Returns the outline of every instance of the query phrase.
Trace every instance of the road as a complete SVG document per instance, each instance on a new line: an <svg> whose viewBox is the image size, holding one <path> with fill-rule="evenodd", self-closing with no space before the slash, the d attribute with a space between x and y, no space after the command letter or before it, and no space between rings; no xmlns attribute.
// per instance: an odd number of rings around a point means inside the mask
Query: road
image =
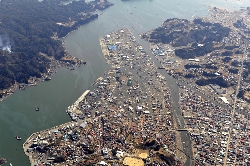
<svg viewBox="0 0 250 166"><path fill-rule="evenodd" d="M172 107L174 111L174 115L173 115L177 123L178 129L181 129L185 128L185 125L183 117L182 118L179 102L179 87L177 84L177 80L172 77L163 69L157 69L158 72L163 76L164 76L170 88L172 103ZM187 159L184 165L187 166L194 165L193 155L190 136L189 137L188 131L181 131L180 133L181 139L183 143L183 152L187 157ZM140 38L140 36L136 33L132 31L136 39L142 46L146 52L151 58L151 59L154 63L156 67L157 68L162 66L160 63L153 54L151 50L150 51L149 43L146 41Z"/></svg>
<svg viewBox="0 0 250 166"><path fill-rule="evenodd" d="M244 53L242 58L241 67L239 74L238 82L237 87L235 94L234 102L233 105L233 109L231 115L231 121L230 125L228 138L227 143L226 151L224 160L224 164L222 165L226 166L227 165L228 153L229 147L231 136L233 126L234 122L234 117L236 105L237 97L239 92L240 84L242 79L242 75L243 69L244 61L246 58L247 57L246 52L246 47L248 46L245 46Z"/></svg>
<svg viewBox="0 0 250 166"><path fill-rule="evenodd" d="M222 104L196 89L196 87L190 86L191 85L174 78L167 73L165 69L158 69L158 72L162 74L161 75L165 77L168 84L170 88L172 101L172 105L175 113L174 117L176 120L178 127L178 129L182 129L185 128L185 125L183 117L181 116L181 112L179 102L179 88L178 84L185 86L189 88L205 99L218 106L225 109L232 109L232 108L226 105ZM187 131L182 131L181 133L180 131L182 142L185 142L183 146L184 148L183 152L185 153L187 157L187 162L183 165L187 166L194 165L193 154L191 145L191 141L189 135ZM159 67L161 68L162 67L161 63L157 60L155 56L150 49L150 43L140 38L140 36L133 32L134 35L139 43L140 43L151 58L157 68ZM236 98L237 100L237 95L239 91L239 88L243 70L243 64L244 60L242 60L242 62L239 79L236 92L237 92L234 102L233 107L233 113L232 117L233 117L235 112L237 112L245 115L249 113L242 110L239 110L235 108ZM230 138L228 138L228 145L230 141ZM225 157L225 161L226 159L228 157ZM232 122L231 125L233 124Z"/></svg>

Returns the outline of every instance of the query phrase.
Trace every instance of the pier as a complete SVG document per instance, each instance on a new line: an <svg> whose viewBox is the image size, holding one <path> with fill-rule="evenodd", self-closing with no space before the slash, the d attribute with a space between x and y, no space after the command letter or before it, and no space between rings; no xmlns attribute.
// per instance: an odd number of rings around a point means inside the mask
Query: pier
<svg viewBox="0 0 250 166"><path fill-rule="evenodd" d="M54 164L60 162L64 164L73 165L81 164L88 165L97 165L100 163L128 163L126 156L130 156L129 161L133 161L137 159L143 163L143 159L147 160L147 165L155 161L161 164L167 163L163 159L159 160L160 156L170 159L174 165L175 159L171 152L176 151L176 144L180 144L180 140L176 140L174 128L172 116L173 111L170 99L170 89L165 82L165 78L157 71L157 67L150 61L150 57L146 54L143 48L135 39L132 33L127 29L123 29L105 36L100 39L102 47L109 55L104 53L104 57L111 68L101 77L97 80L91 90L87 90L68 108L67 112L74 122L37 133L35 133L24 143L25 154L29 156L31 164L41 164L39 163ZM146 150L140 147L148 146ZM159 150L155 150L155 146L159 147ZM112 153L117 150L116 154Z"/></svg>
<svg viewBox="0 0 250 166"><path fill-rule="evenodd" d="M82 100L83 102L83 100L90 91L91 90L86 90L77 100L73 105L69 106L67 110L66 111L67 113L73 121L77 121L78 119L78 115L82 114L82 110L81 112L79 108L79 104Z"/></svg>

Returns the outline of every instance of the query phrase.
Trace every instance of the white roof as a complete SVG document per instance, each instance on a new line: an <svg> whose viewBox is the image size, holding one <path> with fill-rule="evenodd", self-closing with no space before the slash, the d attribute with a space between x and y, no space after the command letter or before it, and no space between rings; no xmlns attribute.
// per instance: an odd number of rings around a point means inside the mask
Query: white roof
<svg viewBox="0 0 250 166"><path fill-rule="evenodd" d="M141 106L137 106L137 109L140 110L143 108Z"/></svg>
<svg viewBox="0 0 250 166"><path fill-rule="evenodd" d="M224 103L229 104L229 103L226 97L219 97Z"/></svg>
<svg viewBox="0 0 250 166"><path fill-rule="evenodd" d="M165 51L169 52L171 52L175 51L169 48L169 49Z"/></svg>
<svg viewBox="0 0 250 166"><path fill-rule="evenodd" d="M80 126L80 127L85 128L85 127L87 124L87 122L83 122Z"/></svg>
<svg viewBox="0 0 250 166"><path fill-rule="evenodd" d="M101 160L100 165L106 165L108 164L104 161L102 161Z"/></svg>
<svg viewBox="0 0 250 166"><path fill-rule="evenodd" d="M123 157L124 153L125 152L119 151L118 150L116 156L120 158L121 157Z"/></svg>

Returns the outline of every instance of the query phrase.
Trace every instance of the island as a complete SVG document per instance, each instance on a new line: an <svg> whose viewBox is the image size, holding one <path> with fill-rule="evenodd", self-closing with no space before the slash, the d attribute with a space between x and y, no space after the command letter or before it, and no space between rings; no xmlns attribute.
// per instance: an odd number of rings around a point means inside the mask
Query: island
<svg viewBox="0 0 250 166"><path fill-rule="evenodd" d="M24 0L2 0L0 3L0 80L0 99L5 97L14 92L16 88L24 89L26 85L36 85L43 80L47 80L59 65L68 67L69 68L86 63L82 60L75 58L68 54L61 38L66 36L70 32L75 30L82 25L89 22L94 19L98 18L98 14L94 12L97 10L103 10L114 4L104 0L97 0L89 2L85 2L85 0L76 1L46 0L41 1L33 0L28 1Z"/></svg>

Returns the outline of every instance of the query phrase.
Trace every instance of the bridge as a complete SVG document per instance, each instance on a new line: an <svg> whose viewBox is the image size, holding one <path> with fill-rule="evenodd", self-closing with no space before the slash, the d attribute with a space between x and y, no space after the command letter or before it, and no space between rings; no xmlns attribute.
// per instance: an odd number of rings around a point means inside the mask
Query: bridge
<svg viewBox="0 0 250 166"><path fill-rule="evenodd" d="M186 128L182 128L182 129L168 130L171 131L199 131L199 129Z"/></svg>

